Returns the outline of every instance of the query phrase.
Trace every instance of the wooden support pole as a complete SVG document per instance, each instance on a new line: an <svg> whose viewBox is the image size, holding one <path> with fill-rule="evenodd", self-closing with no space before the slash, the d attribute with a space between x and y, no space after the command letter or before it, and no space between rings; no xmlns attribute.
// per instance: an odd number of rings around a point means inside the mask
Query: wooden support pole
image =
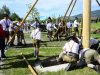
<svg viewBox="0 0 100 75"><path fill-rule="evenodd" d="M29 11L26 15L22 21L20 25L15 32L13 36L8 42L7 44L9 45L12 40L17 33L18 31L22 26L28 16L31 12L34 7L38 1L38 0L35 1L35 2L31 7Z"/></svg>
<svg viewBox="0 0 100 75"><path fill-rule="evenodd" d="M69 19L74 8L77 1L78 0L75 0L75 1L70 12L67 20L69 20Z"/></svg>
<svg viewBox="0 0 100 75"><path fill-rule="evenodd" d="M23 54L21 53L22 56L26 63L27 63L28 67L30 70L32 74L33 75L38 75L35 69L33 68L32 67L27 60Z"/></svg>
<svg viewBox="0 0 100 75"><path fill-rule="evenodd" d="M89 48L90 34L90 24L92 23L90 23L91 9L91 0L83 0L83 37L82 38L83 40L82 45L83 43L83 48Z"/></svg>
<svg viewBox="0 0 100 75"><path fill-rule="evenodd" d="M72 4L72 8L69 14L66 22L70 19L71 14L74 8L77 1L78 0L75 0L73 6ZM66 24L65 27L66 28ZM67 29L65 29L65 30L66 30Z"/></svg>
<svg viewBox="0 0 100 75"><path fill-rule="evenodd" d="M73 2L73 0L71 0L65 13L62 21L61 22L62 24L64 20L70 8L70 7ZM57 34L59 30L59 26L58 25L58 29L55 33L53 37L53 40L56 34Z"/></svg>
<svg viewBox="0 0 100 75"><path fill-rule="evenodd" d="M63 20L64 20L69 10L71 5L73 2L73 0L71 0L70 4L69 4L67 9L64 15Z"/></svg>
<svg viewBox="0 0 100 75"><path fill-rule="evenodd" d="M100 4L98 0L95 1L98 3L98 4L100 8Z"/></svg>

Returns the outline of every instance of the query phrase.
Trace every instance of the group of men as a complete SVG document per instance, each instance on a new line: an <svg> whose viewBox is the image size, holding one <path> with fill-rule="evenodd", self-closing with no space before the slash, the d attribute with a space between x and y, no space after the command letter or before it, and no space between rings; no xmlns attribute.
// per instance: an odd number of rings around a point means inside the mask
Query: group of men
<svg viewBox="0 0 100 75"><path fill-rule="evenodd" d="M90 47L88 48L83 48L82 44L81 39L76 36L77 34L75 33L78 33L79 36L78 28L79 24L76 19L74 22L74 28L75 34L69 38L68 42L65 44L63 48L61 53L60 54L58 59L56 60L59 61L61 60L59 59L63 59L63 61L65 61L69 63L69 64L66 68L66 70L70 70L69 69L72 64L76 64L78 66L82 66L84 61L86 65L87 63L87 66L94 69L100 73L100 55L97 50L99 45L99 41L95 40L97 39L90 38ZM10 20L8 15L6 14L5 13L4 17L5 18L0 21L0 43L1 57L4 58L6 57L4 53L5 46L6 46L9 40L9 34L12 38L13 37L15 30L20 26L21 20L21 19L19 20L17 24L13 25L15 24ZM39 57L39 52L41 37L40 23L39 22L36 17L35 19L36 21L32 24L31 25L33 28L31 35L32 40L33 39L34 51L34 55L38 61ZM48 19L47 25L47 29L49 40L51 40L52 36L52 31L54 27L57 31L59 29L53 26L52 21L50 17ZM22 27L21 27L17 33L17 37L18 43L16 44L21 45L22 43L22 39L24 39L24 35ZM68 31L70 32L70 29L72 25L69 21L67 24ZM59 23L59 27L63 28L60 30L63 30L64 22L63 24L61 20ZM10 45L12 46L14 45L14 41L15 37L11 40ZM99 63L97 64L96 65L91 62L93 62L96 61ZM61 35L59 34L58 34L59 36ZM25 43L25 40L24 41Z"/></svg>
<svg viewBox="0 0 100 75"><path fill-rule="evenodd" d="M79 35L78 31L78 27L76 27L80 24L76 21L78 20L73 21L76 23L74 23L75 27L74 29L76 32L72 35L74 36L69 37L69 40L68 41L64 46L61 53L60 54L57 60L59 62L62 58L63 60L64 61L69 63L69 64L66 68L65 70L69 70L73 64L79 67L84 66L82 65L87 64L88 67L94 69L99 73L100 73L100 55L97 50L98 50L99 45L99 41L97 39L91 38L90 39L90 47L88 48L83 48L81 39L77 36L78 33ZM41 33L39 25L39 23L40 22L36 21L33 26L34 29L33 30L31 34L31 37L33 38L34 52L34 56L37 58L35 59L39 59L39 52L41 37ZM52 34L52 28L55 26L52 26L52 21L50 17L48 19L47 26L47 30L48 36L50 39L48 40L51 40ZM93 62L94 62L97 61L97 64L93 64ZM60 22L61 24L61 21ZM69 26L69 23L68 24ZM76 33L77 31L77 34Z"/></svg>
<svg viewBox="0 0 100 75"><path fill-rule="evenodd" d="M6 56L4 55L4 50L8 48L8 46L11 46L11 47L16 45L14 45L14 40L15 40L15 37L14 34L15 32L18 28L20 26L20 23L21 23L21 19L19 19L17 23L13 23L13 21L10 19L8 14L4 14L3 16L5 17L3 19L0 20L0 50L1 50L1 56L3 58ZM24 42L26 44L24 37L23 28L22 27L18 30L18 32L17 32L17 46L22 45L22 40L24 40ZM9 41L11 39L11 41ZM12 38L12 39L11 38ZM9 42L9 43L8 43Z"/></svg>
<svg viewBox="0 0 100 75"><path fill-rule="evenodd" d="M72 67L73 64L75 68L76 65L77 67L81 67L85 65L86 65L90 68L95 69L99 74L100 72L100 55L97 50L99 45L99 41L93 38L90 39L90 47L88 48L83 48L81 43L82 43L80 39L75 36L71 36L69 39L69 40L64 46L61 53L60 54L58 60L57 58L58 63L62 58L63 60L64 61L69 63L67 67L66 66L65 70L70 70ZM94 65L94 62L98 62L96 63Z"/></svg>
<svg viewBox="0 0 100 75"><path fill-rule="evenodd" d="M50 16L47 21L46 30L47 28L47 35L50 41L51 41L52 36L53 37L57 37L57 40L60 40L63 34L67 34L67 36L71 36L72 30L72 26L74 28L74 32L78 35L76 36L79 36L79 30L78 29L80 24L79 24L77 16L75 19L74 23L70 22L72 21L68 21L66 24L64 20L63 22L61 19L58 19L58 22L55 24L54 25ZM55 35L53 35L53 31L55 30Z"/></svg>

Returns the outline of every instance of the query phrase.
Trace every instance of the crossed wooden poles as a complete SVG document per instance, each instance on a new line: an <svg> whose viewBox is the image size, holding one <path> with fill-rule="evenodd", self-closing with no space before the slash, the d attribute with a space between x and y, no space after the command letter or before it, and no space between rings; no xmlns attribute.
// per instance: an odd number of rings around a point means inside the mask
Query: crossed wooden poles
<svg viewBox="0 0 100 75"><path fill-rule="evenodd" d="M30 13L31 13L32 10L38 1L38 0L35 1L35 2L31 7L29 11L24 18L21 23L17 30L15 32L13 36L8 42L7 44L9 45L13 38L14 38L18 31L21 27ZM30 70L32 74L33 75L38 75L35 70L36 69L32 68L28 61L26 60L25 56L21 53L22 56L26 63L27 63L28 67ZM63 23L64 18L65 20L66 14L67 14L69 9L70 9L70 7L73 2L73 0L71 0L71 1L66 11L62 21ZM69 15L71 15L73 9L75 5L77 0L75 0L74 4L73 5L72 9ZM57 30L56 34L58 32ZM68 16L68 18L69 18L69 17ZM59 28L58 27L58 29L59 29Z"/></svg>
<svg viewBox="0 0 100 75"><path fill-rule="evenodd" d="M72 6L71 10L68 16L67 21L68 21L72 12L77 1L78 0L74 0L74 3L73 3L73 0L71 0L66 11L62 20L61 23L62 24L65 19L68 12L71 6L71 4L72 5ZM60 26L58 26L58 30L54 33L53 38L54 39L60 28ZM65 33L66 31L66 24L65 26ZM72 2L73 4L73 6L72 4Z"/></svg>
<svg viewBox="0 0 100 75"><path fill-rule="evenodd" d="M8 42L7 44L9 45L12 40L16 34L23 24L30 13L38 1L39 0L36 0L34 4L32 6L29 11L26 15L24 19L22 21L20 25L17 30L16 30L14 35L13 36ZM33 75L37 75L36 70L35 72L34 68L32 68L30 64L28 62L23 54L22 53L20 54L24 57L23 58L27 64L32 74ZM64 16L62 21L62 23L65 18L69 10L71 5L72 5L73 1L74 0L71 0L71 1L64 15ZM75 0L75 1L70 12L67 20L69 19L75 5L77 1L78 0ZM57 33L59 29L59 26L58 29L54 35L54 38ZM96 0L99 6L100 6L100 4L98 0Z"/></svg>

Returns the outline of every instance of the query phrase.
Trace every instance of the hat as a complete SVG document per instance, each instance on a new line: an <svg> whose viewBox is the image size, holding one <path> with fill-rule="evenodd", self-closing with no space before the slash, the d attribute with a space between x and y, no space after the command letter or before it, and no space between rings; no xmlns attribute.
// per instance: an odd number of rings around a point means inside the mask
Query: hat
<svg viewBox="0 0 100 75"><path fill-rule="evenodd" d="M3 16L5 17L9 17L8 14L4 14Z"/></svg>

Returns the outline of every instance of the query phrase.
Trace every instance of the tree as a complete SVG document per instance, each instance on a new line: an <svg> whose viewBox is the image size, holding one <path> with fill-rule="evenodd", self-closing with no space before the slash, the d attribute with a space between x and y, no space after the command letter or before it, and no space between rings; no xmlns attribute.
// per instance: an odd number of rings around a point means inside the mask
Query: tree
<svg viewBox="0 0 100 75"><path fill-rule="evenodd" d="M13 21L18 20L20 18L16 13L12 13L11 16L10 16Z"/></svg>
<svg viewBox="0 0 100 75"><path fill-rule="evenodd" d="M5 4L2 8L3 14L8 14L10 17L10 10L9 9Z"/></svg>
<svg viewBox="0 0 100 75"><path fill-rule="evenodd" d="M3 18L3 14L7 14L10 15L10 11L8 7L5 5L0 9L0 18L1 20Z"/></svg>
<svg viewBox="0 0 100 75"><path fill-rule="evenodd" d="M38 18L39 20L39 13L37 9L35 8L33 8L29 16L29 17L31 21L34 20L36 19L34 18ZM29 9L31 8L31 4L29 4L27 5Z"/></svg>

